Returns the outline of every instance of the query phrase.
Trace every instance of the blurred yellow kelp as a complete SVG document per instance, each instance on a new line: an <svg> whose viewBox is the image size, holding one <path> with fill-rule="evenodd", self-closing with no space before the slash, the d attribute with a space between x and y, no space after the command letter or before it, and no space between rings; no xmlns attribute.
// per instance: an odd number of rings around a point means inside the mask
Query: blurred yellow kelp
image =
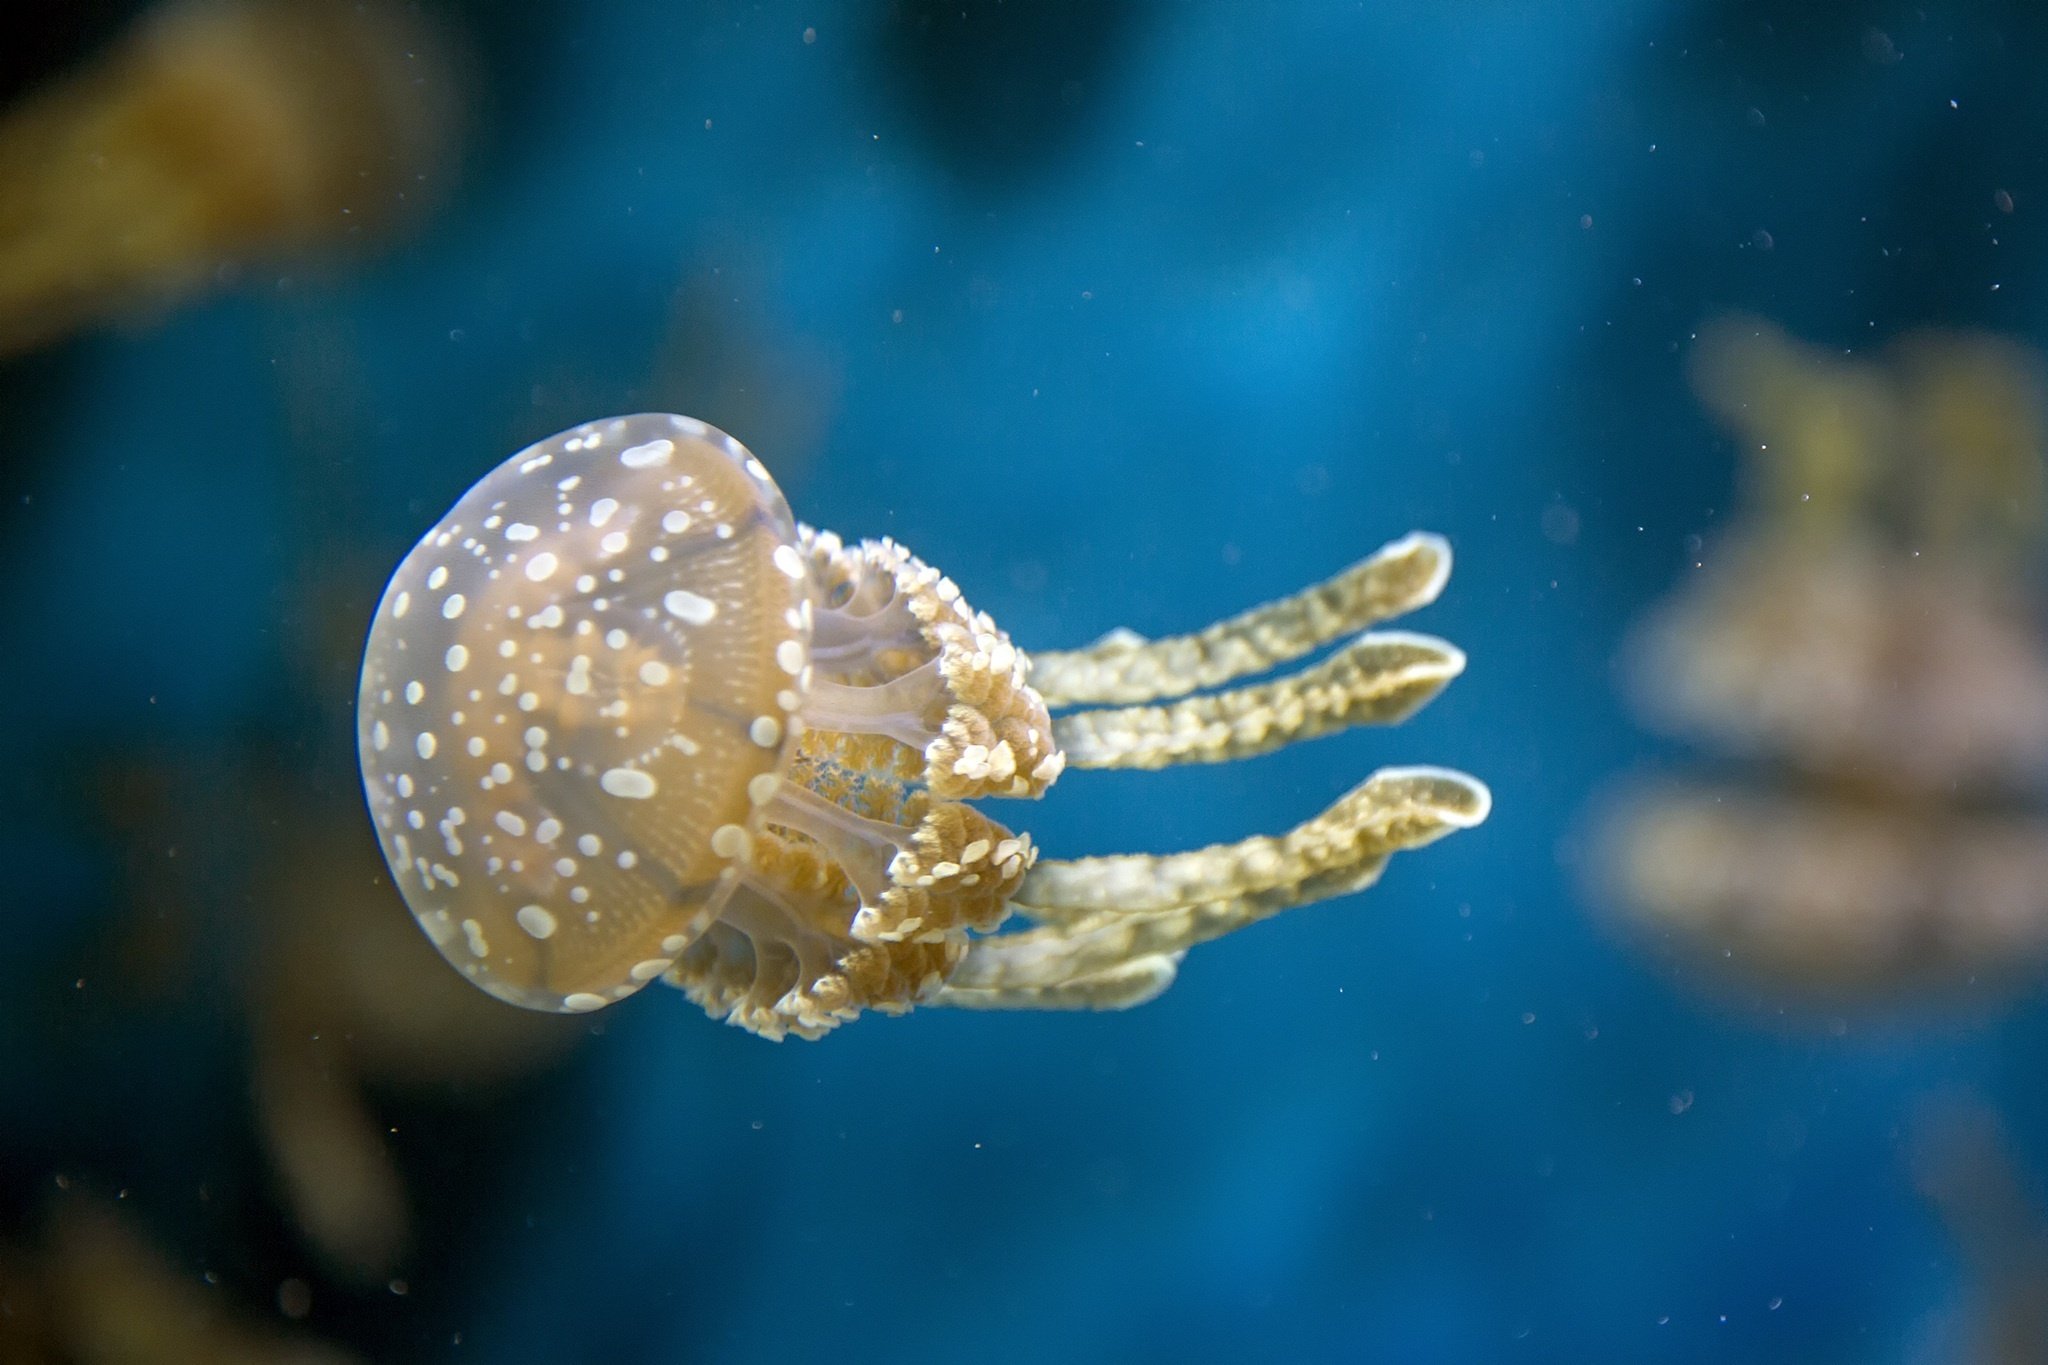
<svg viewBox="0 0 2048 1365"><path fill-rule="evenodd" d="M2048 650L2039 580L2048 426L2037 357L2001 338L1954 332L1908 336L1871 361L1796 342L1768 323L1735 319L1704 331L1695 354L1694 381L1705 403L1743 440L1747 486L1743 514L1703 552L1695 573L1649 616L1625 652L1632 701L1650 724L1699 743L1714 774L1632 786L1609 803L1602 827L1603 894L1641 927L1664 929L1692 961L1725 965L1802 990L1849 997L2030 971L2048 957L2048 820L2038 802L2048 770Z"/></svg>
<svg viewBox="0 0 2048 1365"><path fill-rule="evenodd" d="M391 227L435 188L449 163L460 102L447 44L413 12L395 5L318 0L172 0L92 65L42 88L0 114L0 355L19 352L132 306L193 291L240 262L344 245Z"/></svg>

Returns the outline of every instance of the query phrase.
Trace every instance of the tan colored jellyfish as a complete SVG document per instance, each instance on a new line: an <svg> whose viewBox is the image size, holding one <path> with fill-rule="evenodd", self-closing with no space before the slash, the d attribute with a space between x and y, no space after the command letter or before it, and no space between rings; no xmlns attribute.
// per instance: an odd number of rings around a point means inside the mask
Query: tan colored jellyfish
<svg viewBox="0 0 2048 1365"><path fill-rule="evenodd" d="M1188 636L1150 643L1122 631L1085 650L1027 657L947 579L889 540L853 544L797 524L767 470L733 438L689 418L652 414L589 423L528 448L476 484L398 567L375 617L362 671L358 735L368 800L395 880L420 924L451 963L491 994L531 1009L594 1010L663 978L718 1016L768 1037L815 1036L868 1008L897 1014L921 1003L990 1008L1115 1008L1147 1001L1170 984L1185 949L1285 909L1369 886L1392 853L1481 822L1490 796L1472 777L1436 768L1385 769L1293 832L1183 853L1039 862L1033 843L966 802L1041 795L1068 766L1145 768L1243 758L1355 724L1398 722L1462 671L1463 654L1440 639L1400 632L1361 633L1316 665L1271 682L1189 696L1277 666L1435 598L1450 572L1449 546L1434 536L1409 535L1322 585ZM1114 702L1051 719L1047 708Z"/></svg>

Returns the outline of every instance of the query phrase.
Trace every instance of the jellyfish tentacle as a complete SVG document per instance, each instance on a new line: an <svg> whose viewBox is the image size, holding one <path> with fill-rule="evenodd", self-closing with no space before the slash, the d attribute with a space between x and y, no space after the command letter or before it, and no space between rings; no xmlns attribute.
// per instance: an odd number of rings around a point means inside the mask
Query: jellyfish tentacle
<svg viewBox="0 0 2048 1365"><path fill-rule="evenodd" d="M1181 952L1296 907L1348 895L1375 884L1394 852L1415 848L1485 820L1491 801L1485 786L1467 776L1438 768L1383 770L1315 820L1297 828L1290 839L1321 825L1327 835L1347 812L1359 835L1319 866L1296 861L1292 875L1275 875L1258 855L1251 858L1244 881L1215 897L1155 909L1113 904L1082 913L1017 903L1017 912L1042 921L1038 928L974 941L947 984L962 991L1039 993L1050 1000L1060 998L1061 987L1078 996L1077 985L1147 958ZM1225 855L1258 844L1250 841L1202 852Z"/></svg>
<svg viewBox="0 0 2048 1365"><path fill-rule="evenodd" d="M1079 978L997 988L982 988L947 985L925 1004L978 1010L1105 1011L1129 1009L1153 1001L1173 984L1183 952L1140 956Z"/></svg>
<svg viewBox="0 0 2048 1365"><path fill-rule="evenodd" d="M1166 910L1132 914L1102 913L974 942L948 982L953 988L1010 991L1066 985L1101 974L1140 958L1179 951L1219 938L1297 906L1334 898L1364 889L1378 880L1390 855L1382 853L1307 879Z"/></svg>
<svg viewBox="0 0 2048 1365"><path fill-rule="evenodd" d="M1411 532L1336 575L1288 597L1252 609L1191 634L1148 641L1130 631L1116 631L1082 650L1035 652L1031 659L1031 684L1049 707L1091 703L1138 703L1176 698L1275 668L1346 635L1428 604L1439 595L1451 571L1452 555L1448 542L1433 533Z"/></svg>
<svg viewBox="0 0 2048 1365"><path fill-rule="evenodd" d="M1259 836L1170 855L1132 854L1037 862L1012 898L1012 910L1042 923L1075 923L1100 915L1127 918L1172 912L1208 903L1296 888L1403 849L1419 847L1452 832L1484 821L1492 801L1485 786L1466 774L1431 766L1381 769L1321 813L1281 836Z"/></svg>
<svg viewBox="0 0 2048 1365"><path fill-rule="evenodd" d="M1089 709L1054 718L1053 735L1071 767L1153 769L1182 763L1217 763L1247 758L1354 726L1398 723L1418 711L1464 670L1465 654L1442 639L1408 632L1364 633L1320 663L1294 674L1240 689L1191 697L1168 705Z"/></svg>

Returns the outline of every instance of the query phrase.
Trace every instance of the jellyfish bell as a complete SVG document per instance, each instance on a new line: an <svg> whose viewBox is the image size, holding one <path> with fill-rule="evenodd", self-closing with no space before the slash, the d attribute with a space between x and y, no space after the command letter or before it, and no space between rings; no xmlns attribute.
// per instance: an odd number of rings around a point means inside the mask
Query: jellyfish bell
<svg viewBox="0 0 2048 1365"><path fill-rule="evenodd" d="M571 1011L612 1002L662 974L731 896L736 848L756 814L749 794L778 779L795 749L797 693L807 662L813 615L789 507L764 468L730 437L689 419L642 415L579 427L519 452L473 486L399 565L379 606L364 658L358 734L369 801L393 875L422 926L449 961L483 988L517 1005Z"/></svg>
<svg viewBox="0 0 2048 1365"><path fill-rule="evenodd" d="M1036 793L1060 768L1044 708L1022 684L1022 659L948 582L887 541L852 548L797 526L767 470L733 438L690 418L653 414L586 424L524 450L484 477L432 528L394 574L372 625L359 694L359 741L369 799L392 872L417 920L449 961L484 989L519 1006L575 1012L599 1008L682 966L677 981L727 1012L765 1010L782 998L808 1028L860 1003L880 1007L949 967L947 934L962 922L992 926L1031 858L1031 843L949 797ZM860 897L854 923L835 925L849 890ZM890 947L858 955L852 928Z"/></svg>
<svg viewBox="0 0 2048 1365"><path fill-rule="evenodd" d="M1436 768L1386 769L1292 833L1193 851L1039 864L1033 842L966 802L1042 795L1068 765L1121 768L1232 760L1346 727L1404 719L1463 669L1462 653L1426 635L1366 632L1301 673L1241 689L1186 695L1287 662L1352 630L1431 600L1445 583L1450 553L1440 538L1411 535L1316 588L1189 635L1150 643L1123 632L1091 649L1041 657L1046 677L949 579L888 539L851 543L797 523L765 467L732 437L686 417L649 413L583 425L527 448L475 484L399 565L376 613L364 655L358 727L365 786L384 852L407 905L444 956L478 986L516 1005L571 1013L598 1009L662 978L717 1016L769 1037L816 1036L865 1010L898 1013L925 1002L981 1008L1105 1008L1136 1004L1168 986L1185 948L1289 907L1369 885L1389 855L1483 820L1490 798L1474 779ZM1050 714L1048 702L1171 702ZM1022 933L997 933L1014 913L1038 923Z"/></svg>

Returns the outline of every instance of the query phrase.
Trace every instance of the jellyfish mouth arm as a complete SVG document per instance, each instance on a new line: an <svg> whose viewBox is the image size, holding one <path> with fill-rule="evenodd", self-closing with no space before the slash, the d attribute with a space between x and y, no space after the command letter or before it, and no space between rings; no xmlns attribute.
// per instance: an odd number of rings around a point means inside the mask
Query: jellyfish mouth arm
<svg viewBox="0 0 2048 1365"><path fill-rule="evenodd" d="M1289 597L1251 609L1195 633L1150 642L1128 631L1117 631L1080 650L1033 652L1030 683L1049 705L1150 702L1174 698L1267 671L1378 622L1418 609L1437 598L1448 578L1453 557L1448 542L1436 535L1415 531L1338 574Z"/></svg>
<svg viewBox="0 0 2048 1365"><path fill-rule="evenodd" d="M924 783L941 799L1041 795L1063 768L1045 704L1028 682L1029 661L985 613L973 611L953 582L891 540L865 540L849 545L832 533L803 528L803 546L817 604L803 717L807 727L892 740L924 759Z"/></svg>
<svg viewBox="0 0 2048 1365"><path fill-rule="evenodd" d="M1190 947L1218 938L1294 907L1363 890L1378 879L1388 858L1382 855L1292 886L1278 887L1164 911L1135 914L1104 913L976 941L949 980L947 990L1041 1000L1040 1008L1103 1008L1089 1001L1088 982L1121 979L1117 974L1144 960L1176 957ZM1072 1005L1054 1005L1056 1000L1073 1000Z"/></svg>
<svg viewBox="0 0 2048 1365"><path fill-rule="evenodd" d="M888 682L870 685L852 685L821 677L813 680L806 701L806 722L812 727L846 733L887 736L922 755L941 732L941 719L947 711L947 698L938 662L931 660Z"/></svg>
<svg viewBox="0 0 2048 1365"><path fill-rule="evenodd" d="M1420 847L1456 830L1482 824L1490 809L1491 795L1482 783L1463 773L1431 766L1380 769L1315 817L1278 836L1259 836L1170 855L1128 854L1069 860L1042 859L1025 877L1011 902L1014 911L1044 924L1078 922L1100 915L1132 917L1169 912L1199 905L1319 885L1318 881L1399 850ZM1319 897L1306 894L1292 904Z"/></svg>
<svg viewBox="0 0 2048 1365"><path fill-rule="evenodd" d="M1485 820L1491 802L1485 786L1464 774L1433 768L1383 769L1320 815L1279 838L1257 838L1178 855L1121 857L1040 863L1011 902L1017 913L1040 922L1033 929L975 940L947 985L961 996L949 1002L994 1008L1000 998L1037 1008L1110 1008L1096 1000L1140 1002L1138 962L1168 958L1292 908L1356 892L1375 883L1393 852L1419 847Z"/></svg>
<svg viewBox="0 0 2048 1365"><path fill-rule="evenodd" d="M1100 1011L1124 1010L1151 1002L1173 984L1183 952L1132 957L1100 972L1065 980L1051 980L1034 984L992 988L947 985L925 1004L932 1006L984 1010Z"/></svg>
<svg viewBox="0 0 2048 1365"><path fill-rule="evenodd" d="M1186 698L1169 704L1080 710L1053 719L1053 737L1071 767L1154 769L1181 763L1219 763L1250 757L1357 725L1388 725L1404 720L1429 702L1465 668L1465 654L1440 638L1406 632L1363 633L1323 661L1294 674L1239 689Z"/></svg>
<svg viewBox="0 0 2048 1365"><path fill-rule="evenodd" d="M889 868L897 857L913 848L913 832L905 826L865 817L795 782L778 782L761 810L770 821L803 833L825 850L838 863L864 906L880 905L890 884Z"/></svg>

